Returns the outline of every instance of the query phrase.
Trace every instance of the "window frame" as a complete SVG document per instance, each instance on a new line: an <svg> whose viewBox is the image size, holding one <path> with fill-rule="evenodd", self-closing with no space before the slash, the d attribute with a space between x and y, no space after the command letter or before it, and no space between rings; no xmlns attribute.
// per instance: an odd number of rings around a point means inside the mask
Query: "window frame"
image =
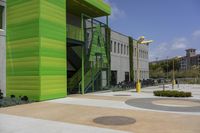
<svg viewBox="0 0 200 133"><path fill-rule="evenodd" d="M120 54L120 43L118 43L118 54Z"/></svg>
<svg viewBox="0 0 200 133"><path fill-rule="evenodd" d="M3 30L4 28L4 21L3 23L4 19L4 6L0 4L0 30Z"/></svg>
<svg viewBox="0 0 200 133"><path fill-rule="evenodd" d="M111 47L113 47L112 43L113 43L112 39L110 42L110 52L114 51L113 50L113 48Z"/></svg>
<svg viewBox="0 0 200 133"><path fill-rule="evenodd" d="M117 50L116 49L116 40L114 43L114 52L115 54Z"/></svg>
<svg viewBox="0 0 200 133"><path fill-rule="evenodd" d="M2 8L2 12L0 12L1 14L1 22L2 20L1 24L2 23L0 27L0 35L4 35L3 36L5 35L5 31L6 25L5 26L6 22L5 23L6 19L4 18L6 18L5 13L6 15L6 7L4 6L6 6L5 2L0 0L0 5Z"/></svg>
<svg viewBox="0 0 200 133"><path fill-rule="evenodd" d="M121 54L123 54L123 44L121 44Z"/></svg>
<svg viewBox="0 0 200 133"><path fill-rule="evenodd" d="M124 55L126 55L126 45L124 45Z"/></svg>

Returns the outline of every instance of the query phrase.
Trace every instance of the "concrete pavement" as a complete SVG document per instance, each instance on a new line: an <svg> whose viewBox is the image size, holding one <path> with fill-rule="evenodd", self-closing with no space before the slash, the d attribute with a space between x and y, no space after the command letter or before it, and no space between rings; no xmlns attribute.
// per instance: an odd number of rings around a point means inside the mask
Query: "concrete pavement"
<svg viewBox="0 0 200 133"><path fill-rule="evenodd" d="M187 106L189 108L194 106L199 107L199 103L195 103L187 101L188 102L183 102L188 98L185 98L179 102L172 99L160 98L153 96L152 91L160 89L158 86L151 88L143 88L140 94L136 93L132 90L117 92L108 92L102 93L98 92L84 95L72 95L66 98L53 100L42 102L23 105L16 106L5 108L0 108L0 133L42 133L46 132L51 133L60 133L64 132L71 133L113 133L126 133L128 132L139 133L200 133L200 112L181 112L165 111L144 109L139 107L130 106L125 103L127 100L131 100L136 101L139 99L148 98L154 98L155 100L149 103L160 106L171 106L181 107L181 105ZM99 119L97 118L116 117L125 117L136 120L136 122L132 124L122 125L112 125L112 123L105 125L97 123L93 120ZM194 97L188 99L195 99L198 102L199 98L200 86L195 86L185 85L188 87L182 88L188 91L189 87L193 92Z"/></svg>

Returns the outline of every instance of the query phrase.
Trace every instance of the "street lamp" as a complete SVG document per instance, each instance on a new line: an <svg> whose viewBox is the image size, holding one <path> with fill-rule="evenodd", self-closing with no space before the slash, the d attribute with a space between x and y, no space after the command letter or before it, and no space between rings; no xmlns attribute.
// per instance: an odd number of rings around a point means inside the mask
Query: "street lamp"
<svg viewBox="0 0 200 133"><path fill-rule="evenodd" d="M169 70L168 71L169 67L168 69L169 63L169 57L167 55L167 81L168 79L168 72Z"/></svg>
<svg viewBox="0 0 200 133"><path fill-rule="evenodd" d="M175 59L173 57L173 74L172 85L172 89L174 89L174 85L176 84L175 77L175 62L174 64L175 60L174 62Z"/></svg>
<svg viewBox="0 0 200 133"><path fill-rule="evenodd" d="M137 77L136 90L139 94L141 90L140 76L140 72L139 59L139 45L141 44L150 45L148 44L153 42L153 40L151 40L145 41L145 37L143 36L141 36L137 41Z"/></svg>

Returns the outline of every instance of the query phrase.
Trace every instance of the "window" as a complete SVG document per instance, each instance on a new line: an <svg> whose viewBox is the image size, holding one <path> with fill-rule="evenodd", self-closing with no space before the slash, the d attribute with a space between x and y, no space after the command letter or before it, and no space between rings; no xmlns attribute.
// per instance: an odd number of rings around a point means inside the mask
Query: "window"
<svg viewBox="0 0 200 133"><path fill-rule="evenodd" d="M143 58L145 58L145 51L143 51Z"/></svg>
<svg viewBox="0 0 200 133"><path fill-rule="evenodd" d="M123 54L123 44L121 44L121 54Z"/></svg>
<svg viewBox="0 0 200 133"><path fill-rule="evenodd" d="M144 58L144 52L145 51L141 50L141 57Z"/></svg>
<svg viewBox="0 0 200 133"><path fill-rule="evenodd" d="M129 80L129 72L125 72L125 81L128 82Z"/></svg>
<svg viewBox="0 0 200 133"><path fill-rule="evenodd" d="M120 53L120 44L118 42L118 53Z"/></svg>
<svg viewBox="0 0 200 133"><path fill-rule="evenodd" d="M116 53L116 42L114 42L114 53Z"/></svg>
<svg viewBox="0 0 200 133"><path fill-rule="evenodd" d="M111 39L110 46L110 52L112 52L112 41Z"/></svg>
<svg viewBox="0 0 200 133"><path fill-rule="evenodd" d="M129 47L127 45L127 55L129 55Z"/></svg>
<svg viewBox="0 0 200 133"><path fill-rule="evenodd" d="M111 85L116 85L117 83L117 71L111 71Z"/></svg>
<svg viewBox="0 0 200 133"><path fill-rule="evenodd" d="M141 50L139 50L139 56L138 56L140 59L141 55Z"/></svg>
<svg viewBox="0 0 200 133"><path fill-rule="evenodd" d="M143 58L143 50L141 50L141 58Z"/></svg>
<svg viewBox="0 0 200 133"><path fill-rule="evenodd" d="M149 54L147 50L147 60L149 58Z"/></svg>
<svg viewBox="0 0 200 133"><path fill-rule="evenodd" d="M148 59L148 52L146 52L146 59Z"/></svg>
<svg viewBox="0 0 200 133"><path fill-rule="evenodd" d="M126 46L124 44L124 54L126 54Z"/></svg>
<svg viewBox="0 0 200 133"><path fill-rule="evenodd" d="M137 55L137 51L136 47L134 51L135 55L136 57Z"/></svg>
<svg viewBox="0 0 200 133"><path fill-rule="evenodd" d="M3 29L3 13L4 7L2 6L0 6L0 29Z"/></svg>
<svg viewBox="0 0 200 133"><path fill-rule="evenodd" d="M143 50L141 50L141 58L143 58Z"/></svg>

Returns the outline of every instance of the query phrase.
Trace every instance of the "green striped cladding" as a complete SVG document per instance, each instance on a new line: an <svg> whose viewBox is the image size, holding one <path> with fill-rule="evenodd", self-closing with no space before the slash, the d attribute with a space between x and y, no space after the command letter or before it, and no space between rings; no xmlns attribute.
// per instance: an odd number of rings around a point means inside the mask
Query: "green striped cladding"
<svg viewBox="0 0 200 133"><path fill-rule="evenodd" d="M27 96L31 99L38 100L44 100L57 98L66 96L67 81L66 76L66 9L66 1L62 0L8 0L7 3L7 95L23 96Z"/></svg>

